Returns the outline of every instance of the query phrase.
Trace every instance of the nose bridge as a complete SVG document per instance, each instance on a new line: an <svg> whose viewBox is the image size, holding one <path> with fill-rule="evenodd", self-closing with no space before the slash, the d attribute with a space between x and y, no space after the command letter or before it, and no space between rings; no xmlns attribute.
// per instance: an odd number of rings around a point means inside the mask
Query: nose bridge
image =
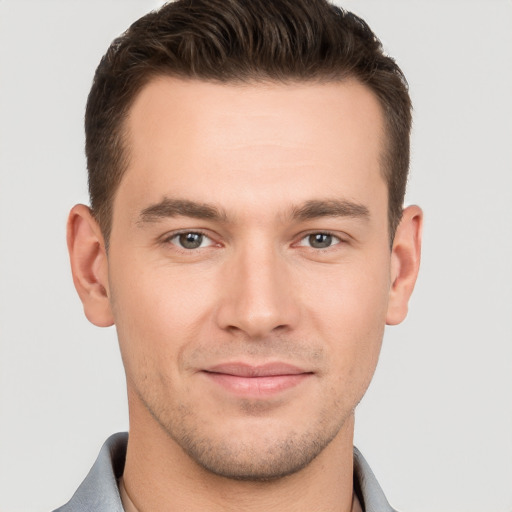
<svg viewBox="0 0 512 512"><path fill-rule="evenodd" d="M262 337L277 329L281 329L294 327L298 317L296 304L285 259L279 252L271 240L259 239L243 245L234 252L233 258L228 266L223 299L219 313L219 320L222 327L242 331L250 337Z"/></svg>

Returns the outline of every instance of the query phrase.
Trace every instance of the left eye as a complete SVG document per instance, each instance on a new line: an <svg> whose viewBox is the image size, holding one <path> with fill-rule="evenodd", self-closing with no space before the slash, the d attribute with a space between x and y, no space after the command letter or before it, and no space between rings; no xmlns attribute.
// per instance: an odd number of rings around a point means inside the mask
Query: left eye
<svg viewBox="0 0 512 512"><path fill-rule="evenodd" d="M299 246L308 246L317 249L323 249L331 247L331 246L339 243L342 241L337 237L328 233L314 233L306 236L300 241Z"/></svg>
<svg viewBox="0 0 512 512"><path fill-rule="evenodd" d="M186 232L184 233L180 233L176 235L169 239L170 242L184 249L191 250L209 246L213 243L212 240L205 235L201 233L195 232Z"/></svg>

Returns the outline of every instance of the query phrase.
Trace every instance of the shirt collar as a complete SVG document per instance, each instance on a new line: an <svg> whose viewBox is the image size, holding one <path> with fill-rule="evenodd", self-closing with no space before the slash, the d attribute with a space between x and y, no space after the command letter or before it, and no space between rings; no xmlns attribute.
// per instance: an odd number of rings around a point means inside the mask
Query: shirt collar
<svg viewBox="0 0 512 512"><path fill-rule="evenodd" d="M87 476L68 503L53 512L126 512L123 507L117 480L123 475L128 437L128 433L117 433L108 438L101 449L97 459ZM354 448L354 487L363 508L364 512L396 512L389 504L372 471L364 458L357 448Z"/></svg>

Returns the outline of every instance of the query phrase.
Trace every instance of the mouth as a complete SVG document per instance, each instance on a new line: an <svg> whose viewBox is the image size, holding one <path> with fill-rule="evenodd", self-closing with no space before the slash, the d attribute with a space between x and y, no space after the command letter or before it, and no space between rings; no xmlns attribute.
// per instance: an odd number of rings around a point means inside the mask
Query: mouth
<svg viewBox="0 0 512 512"><path fill-rule="evenodd" d="M243 363L228 363L216 365L201 372L213 383L227 391L236 395L246 397L262 397L279 393L297 386L312 377L314 373L290 364L277 362L260 365L251 365Z"/></svg>

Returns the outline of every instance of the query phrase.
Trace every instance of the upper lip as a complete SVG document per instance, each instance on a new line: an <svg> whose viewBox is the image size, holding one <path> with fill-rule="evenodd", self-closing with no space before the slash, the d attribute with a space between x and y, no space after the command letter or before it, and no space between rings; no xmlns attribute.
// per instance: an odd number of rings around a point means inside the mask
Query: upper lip
<svg viewBox="0 0 512 512"><path fill-rule="evenodd" d="M240 362L229 362L227 363L223 363L206 368L204 371L210 373L216 373L249 378L262 377L266 377L303 374L312 372L303 369L294 365L282 362L274 362L254 365Z"/></svg>

